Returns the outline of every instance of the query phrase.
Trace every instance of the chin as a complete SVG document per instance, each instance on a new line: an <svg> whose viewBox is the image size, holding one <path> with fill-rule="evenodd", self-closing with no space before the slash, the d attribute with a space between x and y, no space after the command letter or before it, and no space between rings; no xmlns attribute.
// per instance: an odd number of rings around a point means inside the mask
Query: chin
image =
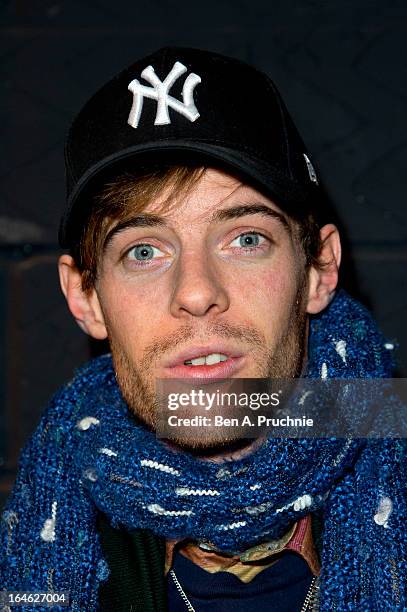
<svg viewBox="0 0 407 612"><path fill-rule="evenodd" d="M175 451L187 452L196 456L209 459L214 458L227 457L232 454L234 459L242 455L249 449L256 444L256 440L243 438L214 439L206 438L193 438L187 439L186 437L182 439L178 438L164 439L161 440Z"/></svg>

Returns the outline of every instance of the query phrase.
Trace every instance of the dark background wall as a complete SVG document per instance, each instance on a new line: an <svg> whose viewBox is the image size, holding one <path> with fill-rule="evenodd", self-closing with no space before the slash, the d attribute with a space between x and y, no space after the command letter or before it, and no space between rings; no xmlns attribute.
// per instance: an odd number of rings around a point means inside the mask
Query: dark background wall
<svg viewBox="0 0 407 612"><path fill-rule="evenodd" d="M0 333L0 506L12 483L20 449L36 422L51 393L91 354L91 345L69 316L59 291L55 265L58 254L56 231L64 200L63 139L71 118L93 91L126 65L161 46L171 44L206 48L246 60L269 72L278 85L322 175L343 222L348 262L343 281L373 310L389 340L398 342L399 373L407 376L407 332L405 322L407 302L407 211L405 203L407 178L406 67L407 4L403 1L349 0L204 0L190 4L167 0L18 0L0 3L1 32L0 49Z"/></svg>

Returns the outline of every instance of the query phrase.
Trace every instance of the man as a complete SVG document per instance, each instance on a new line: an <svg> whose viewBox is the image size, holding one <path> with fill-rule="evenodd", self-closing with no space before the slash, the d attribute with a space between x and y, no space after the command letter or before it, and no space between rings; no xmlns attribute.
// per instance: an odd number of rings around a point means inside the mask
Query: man
<svg viewBox="0 0 407 612"><path fill-rule="evenodd" d="M378 378L391 376L391 353L367 311L337 287L341 250L337 227L331 223L315 169L278 92L267 76L236 60L193 49L165 48L134 64L98 91L77 116L67 140L66 157L69 199L59 238L68 251L59 262L61 285L71 311L81 328L95 339L109 339L112 354L90 362L56 395L22 456L16 487L3 515L2 583L7 591L53 592L60 606L67 591L71 610L351 610L403 610L405 605L405 539L403 523L403 445L397 440L271 438L261 434L251 441L226 428L189 428L186 435L162 440L154 435L163 413L156 396L156 381L274 378Z"/></svg>

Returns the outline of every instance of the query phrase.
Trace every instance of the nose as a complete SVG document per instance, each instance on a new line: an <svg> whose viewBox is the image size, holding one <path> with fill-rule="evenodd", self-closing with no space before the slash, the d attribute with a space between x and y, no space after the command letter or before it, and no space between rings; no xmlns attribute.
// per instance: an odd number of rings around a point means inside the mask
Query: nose
<svg viewBox="0 0 407 612"><path fill-rule="evenodd" d="M229 299L225 284L225 277L222 278L213 261L205 254L193 253L189 252L183 254L178 262L175 277L175 282L171 300L170 309L172 316L179 318L202 317L209 314L219 314L229 309Z"/></svg>

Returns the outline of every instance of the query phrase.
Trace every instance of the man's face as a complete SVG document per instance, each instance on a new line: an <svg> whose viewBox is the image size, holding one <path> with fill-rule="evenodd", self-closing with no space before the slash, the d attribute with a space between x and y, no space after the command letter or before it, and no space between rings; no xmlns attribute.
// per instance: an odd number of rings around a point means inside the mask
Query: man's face
<svg viewBox="0 0 407 612"><path fill-rule="evenodd" d="M102 257L96 285L96 292L108 333L118 381L124 397L137 416L154 428L156 415L155 378L223 378L294 377L302 371L305 343L307 288L305 260L296 239L289 220L270 199L233 177L215 169L207 169L199 181L165 213L160 212L160 205L166 194L127 224L110 233ZM198 448L233 441L233 433L204 433L201 428L197 434L192 431L187 446Z"/></svg>

